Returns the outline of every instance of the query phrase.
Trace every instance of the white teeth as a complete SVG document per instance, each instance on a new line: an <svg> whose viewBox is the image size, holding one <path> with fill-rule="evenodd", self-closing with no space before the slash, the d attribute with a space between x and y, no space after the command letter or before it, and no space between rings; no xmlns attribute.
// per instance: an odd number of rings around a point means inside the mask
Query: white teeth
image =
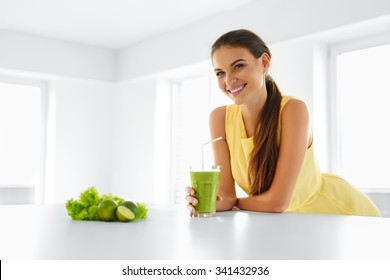
<svg viewBox="0 0 390 280"><path fill-rule="evenodd" d="M243 85L235 89L231 89L230 91L231 93L235 93L243 89Z"/></svg>

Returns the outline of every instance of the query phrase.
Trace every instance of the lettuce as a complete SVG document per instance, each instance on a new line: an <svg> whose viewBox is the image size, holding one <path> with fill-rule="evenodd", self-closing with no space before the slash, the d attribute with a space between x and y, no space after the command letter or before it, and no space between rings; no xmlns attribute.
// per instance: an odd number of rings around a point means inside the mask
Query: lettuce
<svg viewBox="0 0 390 280"><path fill-rule="evenodd" d="M101 200L102 200L97 191L95 187L90 187L79 195L79 199L77 200L71 199L67 201L66 206L67 211L69 216L74 220L90 220L95 221L99 220L97 213L97 207Z"/></svg>
<svg viewBox="0 0 390 280"><path fill-rule="evenodd" d="M115 196L110 193L106 194L100 195L95 187L91 187L80 193L78 200L72 199L68 200L66 204L66 209L70 217L74 220L82 220L99 221L100 219L97 213L99 203L105 199L111 199L117 202L118 205L122 204L125 200L125 199L118 196ZM139 212L136 218L136 220L146 219L147 215L147 208L145 204L140 203L136 203L137 207L139 208Z"/></svg>
<svg viewBox="0 0 390 280"><path fill-rule="evenodd" d="M138 203L137 201L136 205L138 209L138 212L135 218L135 220L140 220L145 219L147 218L147 214L148 210L146 204L142 203Z"/></svg>

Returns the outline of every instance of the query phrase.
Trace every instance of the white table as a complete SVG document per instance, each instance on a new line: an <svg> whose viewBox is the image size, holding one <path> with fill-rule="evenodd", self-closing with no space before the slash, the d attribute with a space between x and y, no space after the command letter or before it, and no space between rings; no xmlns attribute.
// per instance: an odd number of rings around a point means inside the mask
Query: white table
<svg viewBox="0 0 390 280"><path fill-rule="evenodd" d="M32 205L28 206L0 206L0 259L130 259L202 260L225 259L304 259L390 259L390 218L359 217L293 213L275 214L238 211L220 212L213 218L190 218L185 207L151 207L148 220L130 223L73 221L67 214L64 205Z"/></svg>

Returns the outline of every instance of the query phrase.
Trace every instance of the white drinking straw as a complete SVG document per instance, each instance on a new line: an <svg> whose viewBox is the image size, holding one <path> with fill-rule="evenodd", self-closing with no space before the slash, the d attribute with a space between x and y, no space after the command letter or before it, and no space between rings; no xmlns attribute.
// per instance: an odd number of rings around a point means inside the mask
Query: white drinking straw
<svg viewBox="0 0 390 280"><path fill-rule="evenodd" d="M222 137L217 137L219 138L212 139L212 140L207 142L203 144L202 145L202 170L204 170L204 146L208 144L210 144L217 141L222 140Z"/></svg>

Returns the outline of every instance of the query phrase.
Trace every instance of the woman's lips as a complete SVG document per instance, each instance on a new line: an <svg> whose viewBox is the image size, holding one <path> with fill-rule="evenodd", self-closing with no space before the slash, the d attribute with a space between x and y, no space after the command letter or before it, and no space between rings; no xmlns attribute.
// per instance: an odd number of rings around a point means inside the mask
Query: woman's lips
<svg viewBox="0 0 390 280"><path fill-rule="evenodd" d="M231 95L237 95L245 88L246 84L243 84L234 88L231 88L227 90Z"/></svg>

